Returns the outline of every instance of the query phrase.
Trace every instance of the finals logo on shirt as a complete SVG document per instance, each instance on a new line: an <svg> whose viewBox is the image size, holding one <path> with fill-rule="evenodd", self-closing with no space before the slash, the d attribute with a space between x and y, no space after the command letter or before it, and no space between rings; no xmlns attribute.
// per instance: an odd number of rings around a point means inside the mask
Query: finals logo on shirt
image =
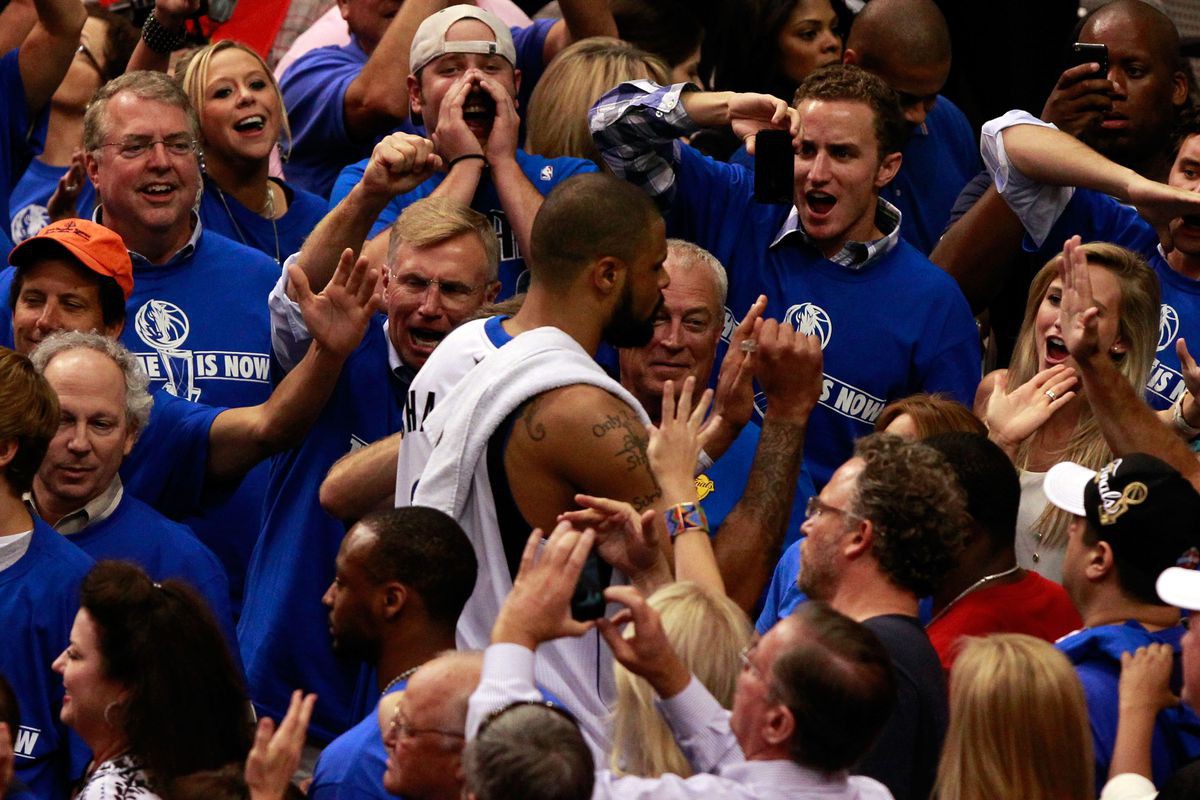
<svg viewBox="0 0 1200 800"><path fill-rule="evenodd" d="M186 313L177 305L165 300L151 299L141 306L134 316L133 323L136 334L153 352L135 352L152 383L162 382L165 390L172 395L193 401L201 399L202 387L197 385L197 380L229 380L267 384L270 380L270 361L268 356L260 353L191 350L185 347L190 331L190 322Z"/></svg>

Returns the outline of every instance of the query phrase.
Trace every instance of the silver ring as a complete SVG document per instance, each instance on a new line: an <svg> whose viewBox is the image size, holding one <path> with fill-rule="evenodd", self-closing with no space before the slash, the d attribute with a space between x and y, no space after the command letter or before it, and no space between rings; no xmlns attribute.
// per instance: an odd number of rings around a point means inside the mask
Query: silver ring
<svg viewBox="0 0 1200 800"><path fill-rule="evenodd" d="M748 339L743 340L740 344L740 350L744 353L751 353L756 351L757 347L757 342L753 339Z"/></svg>
<svg viewBox="0 0 1200 800"><path fill-rule="evenodd" d="M1057 399L1057 396L1053 390L1047 389L1044 393L1052 402Z"/></svg>
<svg viewBox="0 0 1200 800"><path fill-rule="evenodd" d="M64 190L68 192L76 192L79 188L78 184L72 182L64 185Z"/></svg>

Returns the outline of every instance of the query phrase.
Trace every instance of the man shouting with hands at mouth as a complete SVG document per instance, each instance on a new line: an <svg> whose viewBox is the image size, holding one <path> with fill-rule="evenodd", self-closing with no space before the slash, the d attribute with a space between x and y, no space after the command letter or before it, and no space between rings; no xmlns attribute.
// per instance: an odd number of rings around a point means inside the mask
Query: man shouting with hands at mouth
<svg viewBox="0 0 1200 800"><path fill-rule="evenodd" d="M532 222L545 194L568 176L597 169L589 160L570 158L544 158L518 150L520 120L515 99L522 79L512 33L496 16L474 6L456 5L427 17L414 36L410 54L409 99L414 116L420 116L442 162L442 168L412 190L393 199L379 215L369 234L372 239L364 252L374 265L382 262L388 239L380 234L412 203L429 195L450 196L484 214L493 222L501 242L501 298L528 287L526 281L518 281L524 270L523 253L527 252ZM346 167L334 188L330 204L338 203L359 180L367 165L366 161Z"/></svg>

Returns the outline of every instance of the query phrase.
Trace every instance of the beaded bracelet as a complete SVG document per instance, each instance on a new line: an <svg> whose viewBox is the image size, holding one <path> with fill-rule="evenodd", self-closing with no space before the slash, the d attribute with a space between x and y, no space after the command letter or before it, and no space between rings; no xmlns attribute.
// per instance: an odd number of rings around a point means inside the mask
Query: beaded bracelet
<svg viewBox="0 0 1200 800"><path fill-rule="evenodd" d="M1175 428L1181 433L1190 441L1200 435L1200 429L1190 425L1184 417L1182 411L1183 404L1189 393L1184 391L1173 405L1172 410L1172 422Z"/></svg>
<svg viewBox="0 0 1200 800"><path fill-rule="evenodd" d="M161 55L167 55L183 47L186 41L183 31L173 32L164 27L157 19L153 10L147 17L142 27L141 38L152 51Z"/></svg>
<svg viewBox="0 0 1200 800"><path fill-rule="evenodd" d="M663 513L669 535L672 542L680 534L689 530L701 530L707 535L709 531L707 516L698 502L686 502L677 504L667 509Z"/></svg>

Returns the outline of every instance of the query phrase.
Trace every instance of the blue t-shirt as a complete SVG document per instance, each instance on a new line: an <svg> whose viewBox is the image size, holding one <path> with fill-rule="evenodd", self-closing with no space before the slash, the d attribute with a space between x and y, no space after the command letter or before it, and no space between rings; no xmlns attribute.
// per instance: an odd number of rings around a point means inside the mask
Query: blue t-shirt
<svg viewBox="0 0 1200 800"><path fill-rule="evenodd" d="M0 671L13 687L20 709L20 728L13 733L16 774L41 800L67 800L73 780L81 774L91 756L82 742L61 723L59 717L64 690L61 677L52 671L51 664L67 646L70 630L79 607L79 585L95 562L37 517L27 552L15 563L0 573Z"/></svg>
<svg viewBox="0 0 1200 800"><path fill-rule="evenodd" d="M213 553L198 540L189 528L168 519L140 500L126 493L110 516L66 538L96 560L115 559L133 561L143 568L152 580L182 579L195 588L208 604L210 610L225 633L231 647L236 651L236 640L230 603L228 581L223 568Z"/></svg>
<svg viewBox="0 0 1200 800"><path fill-rule="evenodd" d="M902 151L902 164L895 178L880 191L880 196L902 211L901 233L905 240L924 254L929 254L936 245L950 220L951 212L962 189L980 169L977 139L969 122L959 108L947 98L939 95L924 124L913 131ZM730 157L730 162L754 170L754 157L749 155L744 144Z"/></svg>
<svg viewBox="0 0 1200 800"><path fill-rule="evenodd" d="M725 518L743 495L757 449L761 429L756 425L746 425L725 453L696 478L697 491L712 531L716 532ZM808 499L817 493L803 464L798 479L784 540L784 549L799 538L801 525L805 518L805 509Z"/></svg>
<svg viewBox="0 0 1200 800"><path fill-rule="evenodd" d="M1056 645L1074 665L1084 691L1094 746L1096 786L1103 786L1107 779L1114 749L1118 717L1118 689L1121 667L1121 654L1155 643L1169 644L1175 652L1175 663L1170 684L1172 693L1179 694L1182 682L1180 664L1181 640L1185 632L1182 625L1151 632L1132 619L1120 624L1110 624L1085 629L1059 640ZM1152 779L1156 786L1162 786L1172 774L1200 755L1200 717L1185 704L1161 710L1157 716L1151 745Z"/></svg>
<svg viewBox="0 0 1200 800"><path fill-rule="evenodd" d="M1039 249L1026 237L1025 248L1048 260L1061 253L1062 241L1078 233L1084 242L1102 241L1120 245L1142 256L1158 275L1161 294L1160 325L1156 356L1144 394L1146 401L1155 409L1167 409L1186 389L1181 372L1181 365L1175 350L1176 339L1185 338L1194 357L1200 355L1200 282L1175 272L1161 255L1156 231L1133 209L1102 193L1078 188Z"/></svg>
<svg viewBox="0 0 1200 800"><path fill-rule="evenodd" d="M13 243L19 243L32 236L50 223L47 207L50 198L56 189L59 181L68 171L69 166L50 166L35 157L30 163L13 190L10 199L11 235ZM89 179L85 175L76 204L76 216L89 219L96 205L96 192Z"/></svg>
<svg viewBox="0 0 1200 800"><path fill-rule="evenodd" d="M966 300L954 280L904 241L863 268L853 269L833 263L794 236L770 248L787 217L788 207L753 202L753 173L736 166L717 162L684 145L677 171L677 190L668 219L668 232L704 246L725 265L729 280L726 320L734 321L763 293L769 298L765 315L819 334L823 344L824 387L809 424L804 459L815 486L823 486L837 467L851 455L854 439L872 432L874 420L887 402L919 392L943 392L969 407L980 379L981 359L977 328ZM727 342L723 341L717 356L721 359ZM765 398L755 398L761 412Z"/></svg>
<svg viewBox="0 0 1200 800"><path fill-rule="evenodd" d="M786 548L776 567L766 593L762 610L755 624L756 631L761 635L765 635L778 621L790 615L795 608L808 599L806 594L800 590L797 584L800 567L800 542L797 541Z"/></svg>
<svg viewBox="0 0 1200 800"><path fill-rule="evenodd" d="M500 241L500 261L499 272L501 290L498 300L528 289L528 277L515 235L503 210L499 196L487 172L481 179L471 205L473 209L487 216L492 222ZM572 175L598 171L596 165L588 160L568 157L548 158L516 150L516 160L526 177L544 197L559 183ZM446 173L436 173L413 190L392 199L380 214L368 236L372 238L385 231L410 204L430 196L445 178ZM343 199L363 176L369 160L365 159L345 168L338 177L330 201L331 208Z"/></svg>
<svg viewBox="0 0 1200 800"><path fill-rule="evenodd" d="M379 700L373 710L359 722L332 742L323 750L314 767L312 782L308 791L309 800L393 800L394 796L383 787L382 779L388 756L378 721ZM396 683L379 699L406 689L408 679Z"/></svg>
<svg viewBox="0 0 1200 800"><path fill-rule="evenodd" d="M19 49L12 49L0 58L0 97L4 98L0 115L0 209L10 210L10 199L12 191L34 154L31 144L32 140L41 138L48 120L49 104L33 120L29 113L25 88L20 73L18 59ZM8 235L9 224L0 227L0 254L5 264L13 244Z"/></svg>
<svg viewBox="0 0 1200 800"><path fill-rule="evenodd" d="M295 61L283 75L280 84L293 138L292 147L285 171L288 181L323 197L328 197L340 170L347 165L368 157L378 139L360 141L352 138L346 129L344 115L344 101L348 86L361 72L368 58L355 37L348 44L314 49ZM518 108L526 108L533 89L544 70L544 42L555 20L541 20L526 28L512 28L517 60L516 68L522 71L522 83L518 93ZM424 129L406 118L396 130L424 135Z"/></svg>
<svg viewBox="0 0 1200 800"><path fill-rule="evenodd" d="M280 263L292 254L299 252L303 242L329 210L326 201L321 197L294 186L279 182L288 197L288 210L283 216L273 221L265 218L247 208L229 193L224 193L206 176L199 214L205 229L259 250Z"/></svg>
<svg viewBox="0 0 1200 800"><path fill-rule="evenodd" d="M348 452L402 429L405 391L390 373L386 338L381 316L371 322L362 343L346 361L333 394L302 445L272 458L263 527L249 566L246 597L237 631L252 697L260 713L280 719L286 711L292 691L297 688L319 694L309 733L320 741L329 742L364 716L374 701L375 688L360 665L341 660L333 653L328 627L328 612L320 601L335 575L335 559L346 528L320 507L317 490L333 463Z"/></svg>

